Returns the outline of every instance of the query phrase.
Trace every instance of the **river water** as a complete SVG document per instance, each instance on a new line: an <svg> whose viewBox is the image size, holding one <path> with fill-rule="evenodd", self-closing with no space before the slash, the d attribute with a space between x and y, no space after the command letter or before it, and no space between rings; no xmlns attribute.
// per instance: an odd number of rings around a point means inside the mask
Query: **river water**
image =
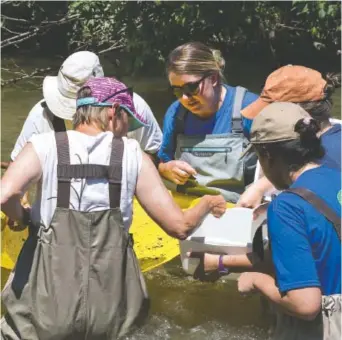
<svg viewBox="0 0 342 340"><path fill-rule="evenodd" d="M270 321L263 309L258 296L243 297L238 294L235 280L228 280L215 283L203 283L195 281L185 275L180 266L180 260L177 258L162 267L149 272L145 276L151 300L151 313L147 324L136 333L127 338L127 340L225 340L266 340ZM8 161L17 136L21 129L28 112L35 103L42 98L41 84L42 79L37 78L2 89L1 106L1 161ZM150 105L161 125L167 107L173 99L165 78L127 78L122 79L128 86L134 85L134 90L142 96ZM240 62L228 62L226 69L227 82L232 85L241 85L258 93L262 87L265 78L271 71L269 67ZM29 71L36 67L41 68L60 63L60 60L53 60L37 59L27 60L21 59L16 62ZM334 116L340 117L341 107L341 101L340 90L334 96ZM104 63L104 70L106 75L113 75L113 69L110 64ZM3 60L3 64L12 65L8 60ZM4 281L7 275L3 275L2 282Z"/></svg>

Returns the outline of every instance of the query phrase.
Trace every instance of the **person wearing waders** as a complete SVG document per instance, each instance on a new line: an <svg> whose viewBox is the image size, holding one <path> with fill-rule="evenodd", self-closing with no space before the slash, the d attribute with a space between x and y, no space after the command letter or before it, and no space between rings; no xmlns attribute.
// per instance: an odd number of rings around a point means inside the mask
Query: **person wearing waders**
<svg viewBox="0 0 342 340"><path fill-rule="evenodd" d="M132 204L134 194L154 221L169 235L183 240L209 211L218 217L224 213L226 205L223 196L204 196L193 208L183 212L175 203L163 184L155 167L149 157L142 152L137 141L125 137L128 131L144 126L134 108L131 89L115 79L99 77L89 79L78 92L76 112L73 117L74 131L50 132L33 136L4 174L1 183L1 199L2 209L9 217L29 225L29 236L22 249L15 267L2 293L2 300L7 311L1 322L1 335L3 339L47 340L118 339L140 325L147 315L149 302L145 285L133 248L133 240L128 231L132 221ZM30 211L22 209L19 198L29 184L38 182L42 189Z"/></svg>
<svg viewBox="0 0 342 340"><path fill-rule="evenodd" d="M175 192L199 195L205 193L220 192L228 202L236 203L248 184L253 183L257 160L256 154L250 154L242 159L240 156L249 143L249 132L252 120L244 118L239 111L257 100L257 95L240 86L235 87L225 84L224 73L225 62L219 50L215 50L199 42L188 42L176 48L169 54L166 67L168 79L172 90L177 100L170 105L164 117L162 145L158 153L159 161L158 169L167 187Z"/></svg>

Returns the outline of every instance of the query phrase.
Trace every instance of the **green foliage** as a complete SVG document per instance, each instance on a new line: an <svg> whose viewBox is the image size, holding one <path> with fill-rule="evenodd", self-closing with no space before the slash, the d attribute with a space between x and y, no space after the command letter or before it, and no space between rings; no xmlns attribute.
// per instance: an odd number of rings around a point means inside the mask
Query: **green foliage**
<svg viewBox="0 0 342 340"><path fill-rule="evenodd" d="M81 49L88 49L98 52L105 52L129 65L130 71L160 70L169 52L178 45L191 40L199 40L232 55L253 58L257 57L278 63L295 54L320 58L322 51L330 56L336 56L336 52L340 50L341 28L341 3L337 1L164 1L79 1L59 2L42 1L13 2L6 6L11 16L22 17L34 23L44 20L56 20L62 13L71 16L77 15L79 19L72 22L68 30L62 34L60 39L68 39L69 52ZM13 21L11 28L17 24Z"/></svg>
<svg viewBox="0 0 342 340"><path fill-rule="evenodd" d="M268 2L264 1L248 2L238 1L216 2L177 2L169 1L107 2L97 1L93 2L75 1L70 4L69 9L70 13L80 13L82 21L76 22L71 34L71 43L80 46L86 46L90 48L109 47L114 44L125 46L123 50L131 55L133 70L148 68L164 63L166 57L170 50L187 41L194 40L199 40L230 52L243 54L250 53L257 54L276 59L279 53L286 53L286 48L294 50L303 46L320 49L330 49L332 54L340 49L340 19L341 3L337 2L318 1L314 2L302 1L274 1Z"/></svg>

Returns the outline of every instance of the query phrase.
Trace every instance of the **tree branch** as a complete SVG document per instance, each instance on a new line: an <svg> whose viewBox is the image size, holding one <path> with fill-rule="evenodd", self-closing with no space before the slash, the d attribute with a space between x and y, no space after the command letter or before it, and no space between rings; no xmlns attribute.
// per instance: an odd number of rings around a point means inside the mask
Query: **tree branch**
<svg viewBox="0 0 342 340"><path fill-rule="evenodd" d="M18 44L26 40L36 36L39 34L44 34L47 30L53 26L63 25L79 18L79 17L78 13L69 17L65 17L57 21L42 21L40 25L29 31L18 34L17 34L2 41L1 42L1 49L2 49L9 46ZM4 16L2 17L8 18L11 20L22 21L26 22L26 20L22 19L17 19ZM9 30L7 28L3 27L1 27L7 30Z"/></svg>
<svg viewBox="0 0 342 340"><path fill-rule="evenodd" d="M124 45L117 45L115 44L110 47L106 49L99 51L98 54L103 54L107 52L120 49L126 46Z"/></svg>
<svg viewBox="0 0 342 340"><path fill-rule="evenodd" d="M277 25L276 23L277 28L279 27L294 31L303 31L307 32L307 30L302 28L289 26L282 24L278 23Z"/></svg>
<svg viewBox="0 0 342 340"><path fill-rule="evenodd" d="M51 70L51 66L47 68L39 69L35 69L32 73L28 74L27 74L23 72L21 76L6 80L1 82L1 87L3 87L10 84L16 83L17 81L25 79L34 77L39 74L44 73L45 73Z"/></svg>
<svg viewBox="0 0 342 340"><path fill-rule="evenodd" d="M29 21L24 19L10 17L5 15L1 15L1 17L10 21L14 21L26 23L29 23Z"/></svg>

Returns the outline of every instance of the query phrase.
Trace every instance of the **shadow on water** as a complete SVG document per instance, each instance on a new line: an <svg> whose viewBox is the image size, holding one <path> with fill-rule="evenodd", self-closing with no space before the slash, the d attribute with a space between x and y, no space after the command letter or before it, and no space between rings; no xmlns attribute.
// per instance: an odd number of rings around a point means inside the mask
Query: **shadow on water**
<svg viewBox="0 0 342 340"><path fill-rule="evenodd" d="M180 260L177 258L160 268L150 272L145 275L152 304L149 322L136 333L126 339L129 340L158 340L162 339L181 340L222 340L226 339L235 340L267 340L267 331L269 323L269 317L262 312L259 296L243 297L238 294L236 284L233 280L221 281L217 283L200 283L185 275L181 268ZM37 86L23 82L16 85L2 89L1 112L1 141L2 161L8 161L12 149L26 117L29 111L38 100L42 98L42 91ZM174 99L169 87L165 76L161 74L161 78L124 78L125 85L133 85L135 91L141 95L150 105L160 124L168 106ZM254 65L250 63L237 63L231 61L227 63L226 72L227 83L233 85L242 85L258 94L266 77L272 70L266 66ZM29 67L45 67L56 60L25 60ZM341 94L338 90L334 96L334 108L333 113L335 117L340 117L341 108L340 104ZM113 75L112 70L105 63L104 68L106 75ZM2 284L9 272L2 271ZM40 85L43 79L35 79L36 85Z"/></svg>

